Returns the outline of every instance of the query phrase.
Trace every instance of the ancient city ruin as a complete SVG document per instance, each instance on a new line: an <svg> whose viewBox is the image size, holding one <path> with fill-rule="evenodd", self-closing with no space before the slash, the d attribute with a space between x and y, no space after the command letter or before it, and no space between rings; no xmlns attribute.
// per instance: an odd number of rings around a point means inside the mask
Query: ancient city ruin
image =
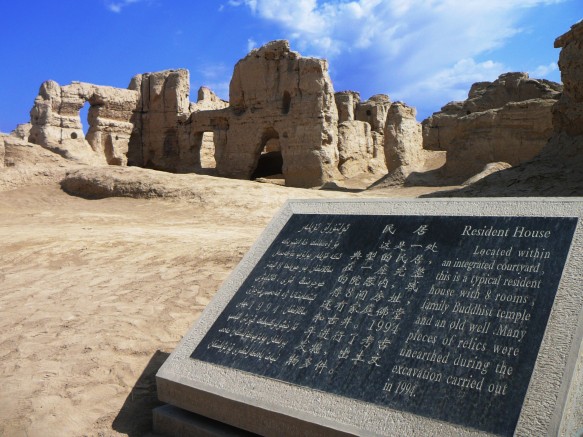
<svg viewBox="0 0 583 437"><path fill-rule="evenodd" d="M194 320L199 320L221 283L232 284L244 277L233 270L250 247L260 248L272 244L264 239L251 246L261 232L283 223L275 213L292 198L341 214L336 199L347 199L358 213L435 216L471 215L457 205L470 205L470 213L486 223L497 214L513 219L555 219L573 205L580 209L583 178L583 23L579 23L554 42L561 50L559 62L563 86L529 77L522 73L507 73L490 82L473 85L466 101L449 103L424 121L418 120L415 107L380 94L369 98L354 91L334 91L322 60L299 57L280 41L250 53L237 66L228 103L203 86L190 89L188 71L177 70L137 75L125 89L81 83L44 82L32 107L29 122L0 137L0 275L2 312L0 435L83 435L151 435L153 408L159 405L155 374ZM541 269L537 275L568 274L549 319L559 331L546 329L543 351L527 390L535 386L543 396L526 400L534 424L564 420L564 432L531 431L519 435L572 435L583 427L583 367L581 361L580 216L574 240L567 239L562 224L552 236L571 244L569 265L557 264L555 249L547 254L554 267ZM485 238L467 238L469 243L519 252L513 240ZM366 416L352 405L341 411L336 398L329 409L359 415L365 423L387 415L385 410ZM542 295L525 304L513 303L524 295L519 287L504 305L529 311ZM374 240L379 233L361 223L353 241ZM547 243L533 240L526 242L527 252L541 251ZM465 202L410 198L468 196ZM319 390L310 402L290 402L286 405L322 405ZM541 260L527 257L513 265L534 267ZM489 196L536 197L529 200L488 200ZM72 62L80 65L78 53L59 46ZM38 49L28 57L43 72ZM426 435L443 435L443 420ZM442 244L438 255L456 259ZM476 267L470 274L486 277L489 273ZM447 289L455 299L464 286ZM459 241L439 226L445 240ZM280 186L284 184L322 188L304 189ZM467 252L464 263L480 260ZM343 249L345 263L353 252ZM502 211L491 206L506 203ZM75 29L65 26L67 37ZM421 432L412 426L409 435ZM412 256L408 273L414 272ZM216 302L209 309L218 314ZM230 416L233 408L222 408Z"/></svg>
<svg viewBox="0 0 583 437"><path fill-rule="evenodd" d="M411 185L455 185L474 182L489 173L521 164L537 156L557 129L580 135L581 116L576 110L578 76L572 77L578 65L575 41L582 31L579 24L555 42L562 49L560 64L565 85L529 78L527 73L506 73L494 81L474 84L464 102L451 102L422 122L416 121L416 110L402 102L392 102L387 95L377 94L364 101L356 91L334 91L326 60L306 57L291 50L287 40L274 41L252 51L235 65L227 103L204 86L199 89L196 102L191 102L189 71L181 69L135 75L126 89L76 82L62 86L53 81L43 82L30 114L30 123L18 127L3 143L19 140L39 145L69 160L92 165L136 166L177 173L202 173L241 179L276 177L284 179L287 186L313 187L365 175L378 179L377 186ZM83 130L80 112L84 105L89 105L87 135Z"/></svg>

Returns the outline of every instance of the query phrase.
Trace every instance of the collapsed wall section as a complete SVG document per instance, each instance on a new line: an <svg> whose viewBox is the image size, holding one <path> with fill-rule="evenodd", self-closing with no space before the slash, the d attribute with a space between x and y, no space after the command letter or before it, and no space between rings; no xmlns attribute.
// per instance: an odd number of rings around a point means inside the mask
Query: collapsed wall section
<svg viewBox="0 0 583 437"><path fill-rule="evenodd" d="M482 170L486 164L493 162L505 162L515 166L530 159L538 154L547 142L553 131L551 108L557 100L561 91L561 85L550 81L529 78L528 73L505 73L493 82L481 82L473 85L466 100L462 102L452 102L422 122L424 149L447 151L447 161L441 173L442 177L449 183L460 183Z"/></svg>
<svg viewBox="0 0 583 437"><path fill-rule="evenodd" d="M135 75L130 84L130 88L138 92L137 116L135 121L137 134L132 138L128 154L128 160L131 165L173 172L183 172L192 171L194 164L193 158L190 152L189 135L187 121L190 115L190 78L188 70L180 69Z"/></svg>
<svg viewBox="0 0 583 437"><path fill-rule="evenodd" d="M335 100L339 116L339 123L338 127L339 135L338 145L339 153L339 170L343 176L349 178L361 174L384 175L388 171L385 163L384 136L384 128L391 102L389 96L382 94L375 95L365 101L361 101L359 93L354 91L342 91L335 93Z"/></svg>
<svg viewBox="0 0 583 437"><path fill-rule="evenodd" d="M561 71L561 79L563 83L563 92L557 103L553 108L553 123L555 132L565 132L572 137L583 135L583 22L580 22L572 26L568 32L556 39L554 46L556 48L561 48L559 59L559 67Z"/></svg>
<svg viewBox="0 0 583 437"><path fill-rule="evenodd" d="M74 82L69 85L61 86L53 81L47 81L42 84L31 111L31 125L27 140L40 145L68 159L83 163L97 165L102 164L125 165L129 142L134 128L134 113L138 98L136 91L79 82ZM80 116L80 110L86 103L90 104L88 115L89 130L85 136Z"/></svg>

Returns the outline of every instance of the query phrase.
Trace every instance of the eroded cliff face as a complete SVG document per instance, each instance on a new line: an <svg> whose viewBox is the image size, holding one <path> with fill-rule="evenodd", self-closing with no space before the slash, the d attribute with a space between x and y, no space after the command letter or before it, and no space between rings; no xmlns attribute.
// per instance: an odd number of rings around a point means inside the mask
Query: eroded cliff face
<svg viewBox="0 0 583 437"><path fill-rule="evenodd" d="M135 75L130 84L130 89L138 91L139 97L136 110L138 114L135 121L137 134L132 139L128 156L129 163L133 165L173 172L189 171L193 164L193 159L189 152L189 133L185 125L190 115L190 75L188 70L180 69Z"/></svg>
<svg viewBox="0 0 583 437"><path fill-rule="evenodd" d="M445 151L431 151L423 149L422 126L416 119L416 109L401 102L395 102L390 107L387 114L384 130L384 152L388 174L373 185L377 188L393 186L414 185L437 185L431 176L431 171L442 166L445 160ZM419 175L430 175L430 176L419 179Z"/></svg>
<svg viewBox="0 0 583 437"><path fill-rule="evenodd" d="M297 52L291 51L287 41L274 41L254 50L236 64L230 86L230 106L228 136L224 149L217 159L217 173L223 176L248 179L262 166L267 153L263 153L267 142L278 142L280 152L282 163L281 171L287 185L302 187L320 186L327 181L338 179L338 116L334 99L334 90L328 74L327 60L301 57Z"/></svg>
<svg viewBox="0 0 583 437"><path fill-rule="evenodd" d="M130 137L134 129L134 117L138 96L136 91L76 82L63 86L53 81L47 81L42 84L30 114L31 125L27 140L40 145L66 158L77 162L96 165L101 164L125 165ZM88 115L89 129L85 137L79 111L86 103L90 105Z"/></svg>
<svg viewBox="0 0 583 437"><path fill-rule="evenodd" d="M375 95L366 101L361 102L359 93L354 91L343 91L335 93L335 101L339 116L338 132L339 170L344 177L350 178L362 174L381 176L387 172L384 148L384 127L391 102L389 96L382 94Z"/></svg>
<svg viewBox="0 0 583 437"><path fill-rule="evenodd" d="M423 141L425 150L447 150L447 161L442 171L442 177L451 183L459 183L479 172L490 162L506 162L512 165L517 165L530 159L537 155L548 141L553 131L551 108L560 96L561 85L545 80L530 79L527 73L509 73L501 75L495 82L484 82L473 84L467 100L462 102L453 102L443 107L441 111L434 114L423 122Z"/></svg>
<svg viewBox="0 0 583 437"><path fill-rule="evenodd" d="M573 137L583 135L583 22L579 22L570 29L571 30L555 40L554 48L561 48L558 65L561 71L561 79L563 83L563 92L559 100L553 109L553 123L555 132L564 132Z"/></svg>

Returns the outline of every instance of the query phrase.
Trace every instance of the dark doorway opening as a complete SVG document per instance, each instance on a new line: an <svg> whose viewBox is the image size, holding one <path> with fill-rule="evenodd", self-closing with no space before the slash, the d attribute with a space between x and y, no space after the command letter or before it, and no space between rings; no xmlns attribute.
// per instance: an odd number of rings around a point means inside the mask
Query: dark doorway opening
<svg viewBox="0 0 583 437"><path fill-rule="evenodd" d="M283 178L282 172L283 160L280 150L275 152L262 153L259 159L257 167L253 173L251 179L263 178L271 176L275 176L279 175Z"/></svg>
<svg viewBox="0 0 583 437"><path fill-rule="evenodd" d="M284 114L288 114L290 110L291 104L291 96L289 92L285 91L283 95L282 102L282 113Z"/></svg>
<svg viewBox="0 0 583 437"><path fill-rule="evenodd" d="M257 165L251 176L252 179L273 177L283 179L283 160L279 140L279 134L272 128L267 129L262 137L261 148L261 152L257 162Z"/></svg>

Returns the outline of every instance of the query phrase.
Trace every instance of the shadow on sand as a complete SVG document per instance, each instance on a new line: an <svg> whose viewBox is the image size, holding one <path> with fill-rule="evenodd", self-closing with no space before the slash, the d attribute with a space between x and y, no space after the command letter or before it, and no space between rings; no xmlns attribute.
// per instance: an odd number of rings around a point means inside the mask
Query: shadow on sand
<svg viewBox="0 0 583 437"><path fill-rule="evenodd" d="M152 433L152 410L157 407L164 404L158 401L155 376L158 370L167 359L170 354L158 350L154 354L143 371L113 422L112 427L116 432L126 434L130 437L141 437Z"/></svg>

